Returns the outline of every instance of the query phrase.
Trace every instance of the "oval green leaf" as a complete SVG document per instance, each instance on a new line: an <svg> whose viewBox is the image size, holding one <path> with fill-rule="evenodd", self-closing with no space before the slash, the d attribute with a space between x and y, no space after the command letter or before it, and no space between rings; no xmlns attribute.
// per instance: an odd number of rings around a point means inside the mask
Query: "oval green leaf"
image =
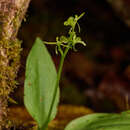
<svg viewBox="0 0 130 130"><path fill-rule="evenodd" d="M130 113L128 112L124 112L120 114L114 114L100 113L92 114L84 116L74 120L68 124L66 128L64 129L67 130L130 130Z"/></svg>
<svg viewBox="0 0 130 130"><path fill-rule="evenodd" d="M28 56L26 66L25 82L24 87L24 103L28 111L34 119L35 120L37 121L38 125L40 128L46 126L48 121L47 122L49 112L53 97L57 76L56 70L50 55L42 41L41 42L40 38L37 38ZM51 115L50 114L49 121L51 121L56 115L57 107L59 99L59 91L58 89L57 94Z"/></svg>

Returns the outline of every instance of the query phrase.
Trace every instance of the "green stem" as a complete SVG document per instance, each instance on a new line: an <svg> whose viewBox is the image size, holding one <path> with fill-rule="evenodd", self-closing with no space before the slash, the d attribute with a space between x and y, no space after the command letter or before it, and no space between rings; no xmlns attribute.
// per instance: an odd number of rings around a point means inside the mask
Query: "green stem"
<svg viewBox="0 0 130 130"><path fill-rule="evenodd" d="M51 105L48 116L47 120L45 124L42 128L38 128L38 130L46 130L47 127L49 122L49 119L51 115L54 103L56 98L57 92L59 85L60 80L62 71L64 60L70 48L68 47L67 47L64 52L61 56L61 58L58 71L56 85L55 85L53 97Z"/></svg>

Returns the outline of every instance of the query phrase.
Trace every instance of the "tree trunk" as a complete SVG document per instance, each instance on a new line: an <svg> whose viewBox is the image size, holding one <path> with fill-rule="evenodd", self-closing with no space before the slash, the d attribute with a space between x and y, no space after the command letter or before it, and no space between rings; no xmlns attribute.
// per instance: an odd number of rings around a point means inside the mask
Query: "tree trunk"
<svg viewBox="0 0 130 130"><path fill-rule="evenodd" d="M20 58L21 46L21 42L16 38L18 30L24 17L29 4L30 0L0 0L0 130L4 128L5 128L9 127L10 123L8 120L7 115L8 113L7 108L9 95L13 90L16 87L17 83L16 78L17 74L20 64Z"/></svg>

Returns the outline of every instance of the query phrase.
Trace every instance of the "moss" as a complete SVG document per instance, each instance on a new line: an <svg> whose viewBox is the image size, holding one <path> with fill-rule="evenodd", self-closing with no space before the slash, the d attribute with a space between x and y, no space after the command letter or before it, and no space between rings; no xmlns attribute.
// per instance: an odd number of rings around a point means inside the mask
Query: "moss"
<svg viewBox="0 0 130 130"><path fill-rule="evenodd" d="M8 127L9 127L11 123L7 120L7 116L8 112L7 108L8 103L9 95L14 89L17 85L16 77L20 64L20 59L21 45L21 41L20 41L17 39L16 38L18 30L24 17L26 11L29 4L30 0L21 0L23 1L15 0L17 1L11 0L0 0L0 130L3 128Z"/></svg>
<svg viewBox="0 0 130 130"><path fill-rule="evenodd" d="M0 41L0 129L11 126L10 125L9 121L10 122L7 118L8 110L7 108L9 95L14 89L15 88L17 83L16 78L17 74L20 64L20 58L21 46L21 42L17 39L15 38L17 34L18 29L20 25L19 15L18 17L19 12L18 10L12 2L13 1L8 1L2 0L4 1L0 1ZM3 4L4 8L5 6L4 10L1 8Z"/></svg>
<svg viewBox="0 0 130 130"><path fill-rule="evenodd" d="M17 83L15 79L16 79L17 74L20 64L20 58L21 46L21 42L17 39L16 39L12 41L4 39L3 38L0 42L0 101L2 104L2 105L0 109L1 110L0 114L4 117L3 115L7 116L6 115L7 111L6 107L7 109L7 101L9 97L10 92L14 91L12 90L18 85L16 85ZM5 123L6 121L6 127L8 123L7 122L6 118L0 121L0 125Z"/></svg>

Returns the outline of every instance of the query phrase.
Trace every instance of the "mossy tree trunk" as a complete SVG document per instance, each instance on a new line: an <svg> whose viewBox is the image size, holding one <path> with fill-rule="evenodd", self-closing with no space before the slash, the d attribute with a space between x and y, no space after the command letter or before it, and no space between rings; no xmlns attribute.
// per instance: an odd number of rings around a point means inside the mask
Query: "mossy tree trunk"
<svg viewBox="0 0 130 130"><path fill-rule="evenodd" d="M16 87L17 83L16 79L18 70L20 65L20 58L21 46L21 42L16 38L18 30L24 17L29 4L30 0L0 0L0 130L6 127L9 127L9 123L10 124L7 117L8 113L7 108L9 95L13 90Z"/></svg>

